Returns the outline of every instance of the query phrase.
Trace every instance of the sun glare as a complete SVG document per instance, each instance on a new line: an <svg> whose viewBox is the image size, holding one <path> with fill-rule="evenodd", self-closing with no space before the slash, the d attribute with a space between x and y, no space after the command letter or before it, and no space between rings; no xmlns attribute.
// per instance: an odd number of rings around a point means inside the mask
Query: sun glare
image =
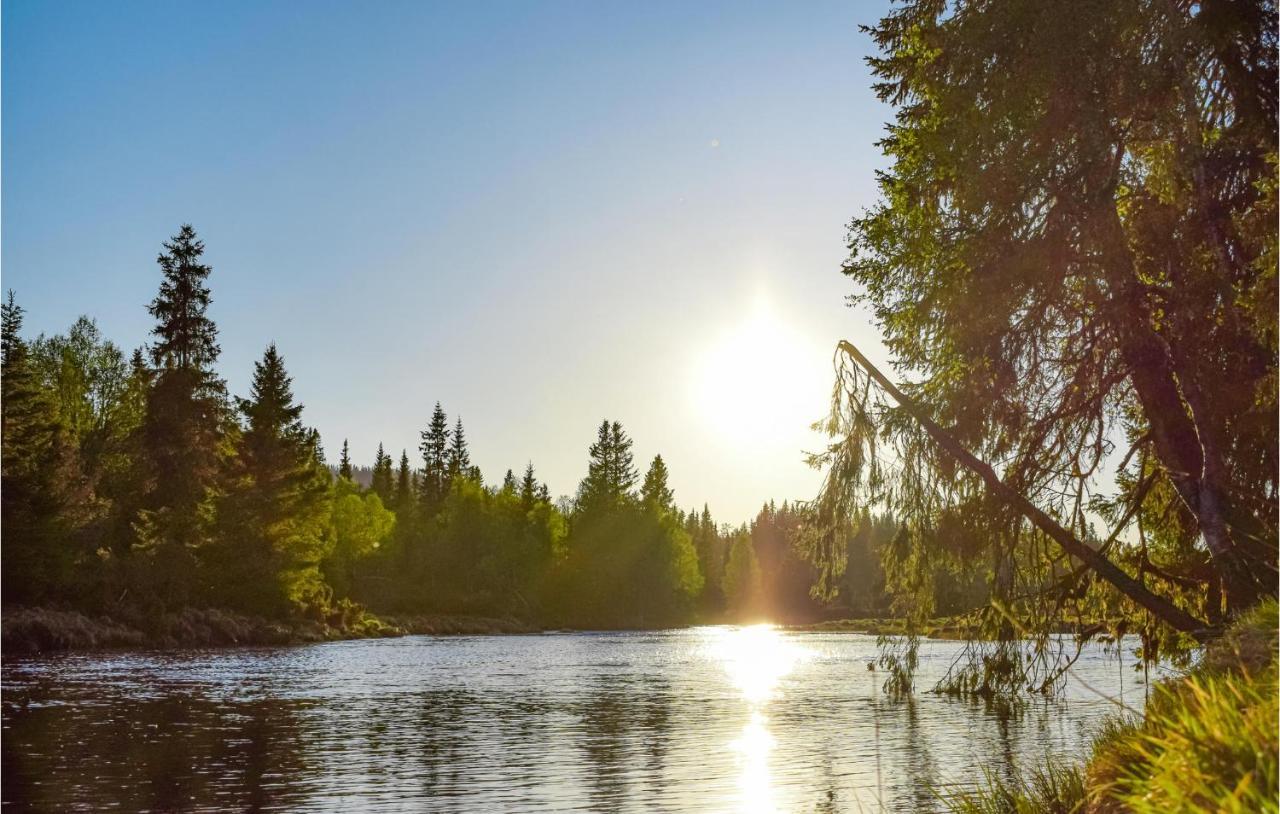
<svg viewBox="0 0 1280 814"><path fill-rule="evenodd" d="M818 348L782 319L762 301L742 320L722 332L698 360L692 390L697 409L707 422L732 441L751 439L765 442L803 432L822 410L828 374L823 364L824 356Z"/></svg>
<svg viewBox="0 0 1280 814"><path fill-rule="evenodd" d="M743 696L748 708L748 720L741 733L729 746L738 756L740 763L739 787L740 801L739 810L743 812L771 812L775 810L769 759L775 741L768 729L767 703L778 695L778 683L810 654L785 637L771 625L763 624L725 631L713 646L714 653L723 666L730 680Z"/></svg>

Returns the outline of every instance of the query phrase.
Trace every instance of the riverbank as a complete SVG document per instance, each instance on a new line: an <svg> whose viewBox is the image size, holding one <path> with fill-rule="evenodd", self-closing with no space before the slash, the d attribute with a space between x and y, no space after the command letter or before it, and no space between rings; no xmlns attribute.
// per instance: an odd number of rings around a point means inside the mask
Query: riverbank
<svg viewBox="0 0 1280 814"><path fill-rule="evenodd" d="M1259 812L1280 810L1276 792L1280 779L1280 698L1277 680L1277 631L1280 625L1276 602L1270 602L1244 617L1208 646L1200 661L1183 676L1157 684L1143 718L1119 714L1102 727L1086 765L1052 762L1013 781L993 779L980 792L958 795L946 801L954 814L1061 814L1156 814L1160 812Z"/></svg>
<svg viewBox="0 0 1280 814"><path fill-rule="evenodd" d="M533 633L538 629L518 620L446 615L418 615L398 617L379 617L363 612L346 615L330 623L306 620L288 621L271 620L214 608L187 608L182 611L151 616L126 613L116 616L90 616L73 610L15 607L0 612L0 651L7 655L106 649L171 649L296 644L409 635L471 635Z"/></svg>

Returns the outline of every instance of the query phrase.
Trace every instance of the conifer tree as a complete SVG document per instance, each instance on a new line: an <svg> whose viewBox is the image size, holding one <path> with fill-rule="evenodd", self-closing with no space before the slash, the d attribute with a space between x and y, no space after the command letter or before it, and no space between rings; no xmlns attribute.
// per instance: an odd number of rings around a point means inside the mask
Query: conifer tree
<svg viewBox="0 0 1280 814"><path fill-rule="evenodd" d="M31 361L28 345L20 336L23 312L10 291L0 313L0 504L3 520L3 589L6 603L42 600L61 583L65 582L75 557L70 537L77 522L77 503L79 475L75 452L57 416L56 404L41 387Z"/></svg>
<svg viewBox="0 0 1280 814"><path fill-rule="evenodd" d="M520 494L522 507L526 512L532 508L539 497L538 483L536 479L534 468L531 461L529 461L520 484Z"/></svg>
<svg viewBox="0 0 1280 814"><path fill-rule="evenodd" d="M404 512L410 504L414 485L412 472L406 450L402 450L396 481L394 497L394 506L397 512Z"/></svg>
<svg viewBox="0 0 1280 814"><path fill-rule="evenodd" d="M451 436L447 459L447 473L450 480L461 477L466 477L478 481L479 477L473 475L468 448L464 433L461 417L456 418L455 427Z"/></svg>
<svg viewBox="0 0 1280 814"><path fill-rule="evenodd" d="M578 501L580 511L590 512L599 510L608 511L621 507L631 498L636 476L631 448L632 443L618 422L604 421L600 425L596 442L591 445L587 476L580 486Z"/></svg>
<svg viewBox="0 0 1280 814"><path fill-rule="evenodd" d="M271 344L255 367L250 398L237 400L247 425L239 440L235 481L223 505L225 540L220 552L225 595L242 609L275 615L323 603L323 585L317 565L327 552L329 513L329 473L323 468L317 433L301 424L302 405L294 402L290 381L275 345Z"/></svg>
<svg viewBox="0 0 1280 814"><path fill-rule="evenodd" d="M212 370L219 352L216 327L206 314L211 298L206 281L212 269L200 261L205 248L190 225L182 226L180 233L164 244L165 251L157 259L163 276L158 294L147 310L157 321L151 353L156 378L148 397L143 433L151 485L147 512L141 519L144 547L161 558L161 599L183 601L191 588L194 550L207 540L207 512L201 510L220 475L219 449L227 415L225 386Z"/></svg>
<svg viewBox="0 0 1280 814"><path fill-rule="evenodd" d="M372 472L371 489L380 499L384 505L390 506L394 495L392 468L392 462L390 456L386 454L383 444L380 442L376 453Z"/></svg>
<svg viewBox="0 0 1280 814"><path fill-rule="evenodd" d="M420 449L423 459L423 469L420 485L420 501L429 516L441 503L448 490L448 469L450 445L450 433L447 423L447 417L438 401L434 409L428 428L421 433Z"/></svg>
<svg viewBox="0 0 1280 814"><path fill-rule="evenodd" d="M339 477L349 481L353 480L353 473L349 451L349 440L344 438L338 471Z"/></svg>
<svg viewBox="0 0 1280 814"><path fill-rule="evenodd" d="M656 454L642 484L641 493L642 504L654 511L671 511L674 492L668 487L669 472L661 456Z"/></svg>
<svg viewBox="0 0 1280 814"><path fill-rule="evenodd" d="M517 481L512 470L508 469L504 477L501 490L503 494L513 496L517 494L518 486Z"/></svg>

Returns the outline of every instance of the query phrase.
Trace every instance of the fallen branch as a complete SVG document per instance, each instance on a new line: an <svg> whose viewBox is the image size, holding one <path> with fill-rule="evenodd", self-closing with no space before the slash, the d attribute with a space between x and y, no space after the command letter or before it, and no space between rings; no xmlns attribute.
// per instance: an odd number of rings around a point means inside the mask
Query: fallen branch
<svg viewBox="0 0 1280 814"><path fill-rule="evenodd" d="M922 426L934 441L962 465L979 476L990 491L1001 498L1057 543L1065 552L1086 564L1100 577L1108 582L1127 597L1175 629L1188 633L1202 641L1210 637L1212 632L1208 624L1192 616L1164 598L1154 594L1095 549L1089 547L1019 493L1004 483L990 465L973 455L917 405L907 397L849 342L841 340L839 348L864 369L871 378Z"/></svg>

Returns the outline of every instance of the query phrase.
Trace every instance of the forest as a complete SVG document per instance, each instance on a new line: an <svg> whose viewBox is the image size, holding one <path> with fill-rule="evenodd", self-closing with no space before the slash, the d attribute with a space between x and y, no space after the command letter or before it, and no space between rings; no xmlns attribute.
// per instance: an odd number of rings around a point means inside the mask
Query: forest
<svg viewBox="0 0 1280 814"><path fill-rule="evenodd" d="M185 225L158 256L161 284L148 310L155 321L151 342L128 355L82 316L63 335L23 337L23 309L11 291L3 308L3 587L6 606L65 608L105 616L148 617L190 607L222 609L269 619L307 619L341 629L364 614L442 614L519 619L531 625L597 628L653 628L705 621L766 619L803 622L839 615L875 616L890 611L879 553L893 534L894 522L864 512L849 534L849 561L838 590L818 599L811 592L817 571L805 552L803 504L768 502L749 524L717 524L708 508L679 508L660 454L641 471L621 422L602 420L576 494L555 499L530 462L489 484L471 460L466 429L437 402L426 420L419 449L392 454L379 445L371 467L355 467L346 441L335 464L328 462L317 431L305 425L280 348L270 344L255 365L249 394L233 397L216 371L219 330L206 312L212 300L203 242Z"/></svg>

